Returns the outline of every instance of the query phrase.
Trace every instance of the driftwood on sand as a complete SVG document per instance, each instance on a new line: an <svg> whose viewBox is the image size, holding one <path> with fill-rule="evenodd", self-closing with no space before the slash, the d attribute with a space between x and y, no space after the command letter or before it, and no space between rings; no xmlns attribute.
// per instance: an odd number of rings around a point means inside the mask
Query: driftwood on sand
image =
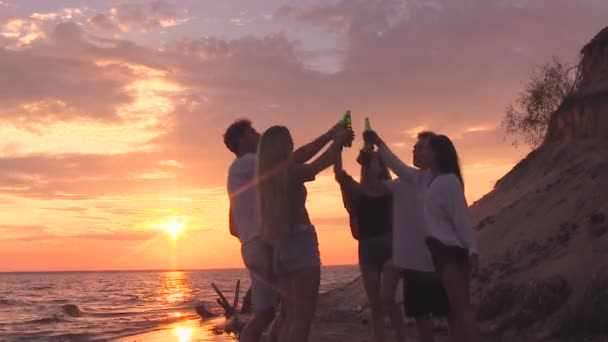
<svg viewBox="0 0 608 342"><path fill-rule="evenodd" d="M218 296L216 300L219 306L223 309L223 313L213 312L207 309L202 301L196 305L195 309L197 313L204 319L223 315L227 319L213 328L214 333L219 334L225 333L229 334L233 333L238 335L244 326L247 319L247 314L251 312L251 289L248 289L239 312L238 307L240 296L240 280L236 281L235 291L232 304L228 301L223 293L216 284L212 283L210 284ZM239 314L244 315L244 319L240 319Z"/></svg>

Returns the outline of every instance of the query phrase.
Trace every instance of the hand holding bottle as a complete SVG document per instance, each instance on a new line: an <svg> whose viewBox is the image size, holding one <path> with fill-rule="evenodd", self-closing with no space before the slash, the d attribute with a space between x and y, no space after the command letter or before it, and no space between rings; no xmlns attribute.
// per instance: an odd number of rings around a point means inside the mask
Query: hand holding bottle
<svg viewBox="0 0 608 342"><path fill-rule="evenodd" d="M364 141L366 144L370 144L374 145L379 146L383 144L382 140L375 131L371 130L366 130L368 131L364 131L363 136Z"/></svg>
<svg viewBox="0 0 608 342"><path fill-rule="evenodd" d="M353 133L351 112L352 111L348 110L340 121L341 126L347 129L352 133ZM352 142L354 139L354 134L352 134L352 139L348 140L344 142L344 147L350 147L352 146Z"/></svg>
<svg viewBox="0 0 608 342"><path fill-rule="evenodd" d="M364 141L364 145L361 151L364 152L371 152L374 150L374 146L372 143ZM365 118L365 127L364 132L372 131L372 130L369 118Z"/></svg>
<svg viewBox="0 0 608 342"><path fill-rule="evenodd" d="M340 126L335 129L333 138L335 143L342 144L343 144L354 139L354 133L350 130L342 126Z"/></svg>

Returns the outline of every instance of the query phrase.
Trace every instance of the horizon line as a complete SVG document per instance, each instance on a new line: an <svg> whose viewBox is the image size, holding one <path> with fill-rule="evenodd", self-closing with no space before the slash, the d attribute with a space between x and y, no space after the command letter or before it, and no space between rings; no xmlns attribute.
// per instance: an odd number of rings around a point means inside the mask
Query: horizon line
<svg viewBox="0 0 608 342"><path fill-rule="evenodd" d="M181 272L204 271L214 271L237 270L247 270L244 266L242 267L211 268L199 269L194 268L174 269L111 269L89 270L34 270L28 271L24 270L8 271L0 271L0 275L4 274L29 273L98 273L106 273L129 272ZM359 266L356 264L330 264L328 265L321 265L321 267L331 267L354 266Z"/></svg>

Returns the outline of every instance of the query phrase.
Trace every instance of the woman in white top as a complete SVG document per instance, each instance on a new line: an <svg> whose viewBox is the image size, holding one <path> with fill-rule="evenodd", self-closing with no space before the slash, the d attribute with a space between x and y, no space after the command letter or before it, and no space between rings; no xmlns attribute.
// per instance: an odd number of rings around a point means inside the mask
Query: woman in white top
<svg viewBox="0 0 608 342"><path fill-rule="evenodd" d="M427 153L429 165L432 176L424 200L424 208L428 231L427 243L436 269L440 275L448 296L450 307L450 317L453 321L453 338L457 341L477 342L480 338L478 325L476 321L474 310L470 302L470 278L471 272L476 272L478 267L478 257L476 240L464 192L464 184L462 179L458 157L455 147L449 138L444 135L437 135L430 138Z"/></svg>
<svg viewBox="0 0 608 342"><path fill-rule="evenodd" d="M470 274L476 272L478 267L478 258L476 240L469 214L468 207L464 194L464 188L457 153L450 139L442 135L431 136L428 142L420 146L419 158L423 158L426 170L422 171L406 165L397 158L375 132L365 132L364 139L379 146L378 151L387 165L403 180L409 181L420 186L424 193L423 200L424 215L426 223L427 235L426 243L431 253L434 265L446 290L449 302L450 333L454 341L479 342L479 331L473 308L470 302Z"/></svg>

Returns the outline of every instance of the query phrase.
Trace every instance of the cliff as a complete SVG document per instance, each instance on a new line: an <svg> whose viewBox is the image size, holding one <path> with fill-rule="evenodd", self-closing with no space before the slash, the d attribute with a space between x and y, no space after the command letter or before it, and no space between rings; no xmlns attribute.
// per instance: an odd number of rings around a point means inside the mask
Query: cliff
<svg viewBox="0 0 608 342"><path fill-rule="evenodd" d="M545 140L539 148L532 152L499 181L491 192L472 205L471 210L478 231L482 268L474 283L474 294L479 307L479 316L485 330L520 341L535 341L553 338L573 337L575 341L595 335L608 336L608 27L593 38L581 51L578 86L572 96L552 115Z"/></svg>

